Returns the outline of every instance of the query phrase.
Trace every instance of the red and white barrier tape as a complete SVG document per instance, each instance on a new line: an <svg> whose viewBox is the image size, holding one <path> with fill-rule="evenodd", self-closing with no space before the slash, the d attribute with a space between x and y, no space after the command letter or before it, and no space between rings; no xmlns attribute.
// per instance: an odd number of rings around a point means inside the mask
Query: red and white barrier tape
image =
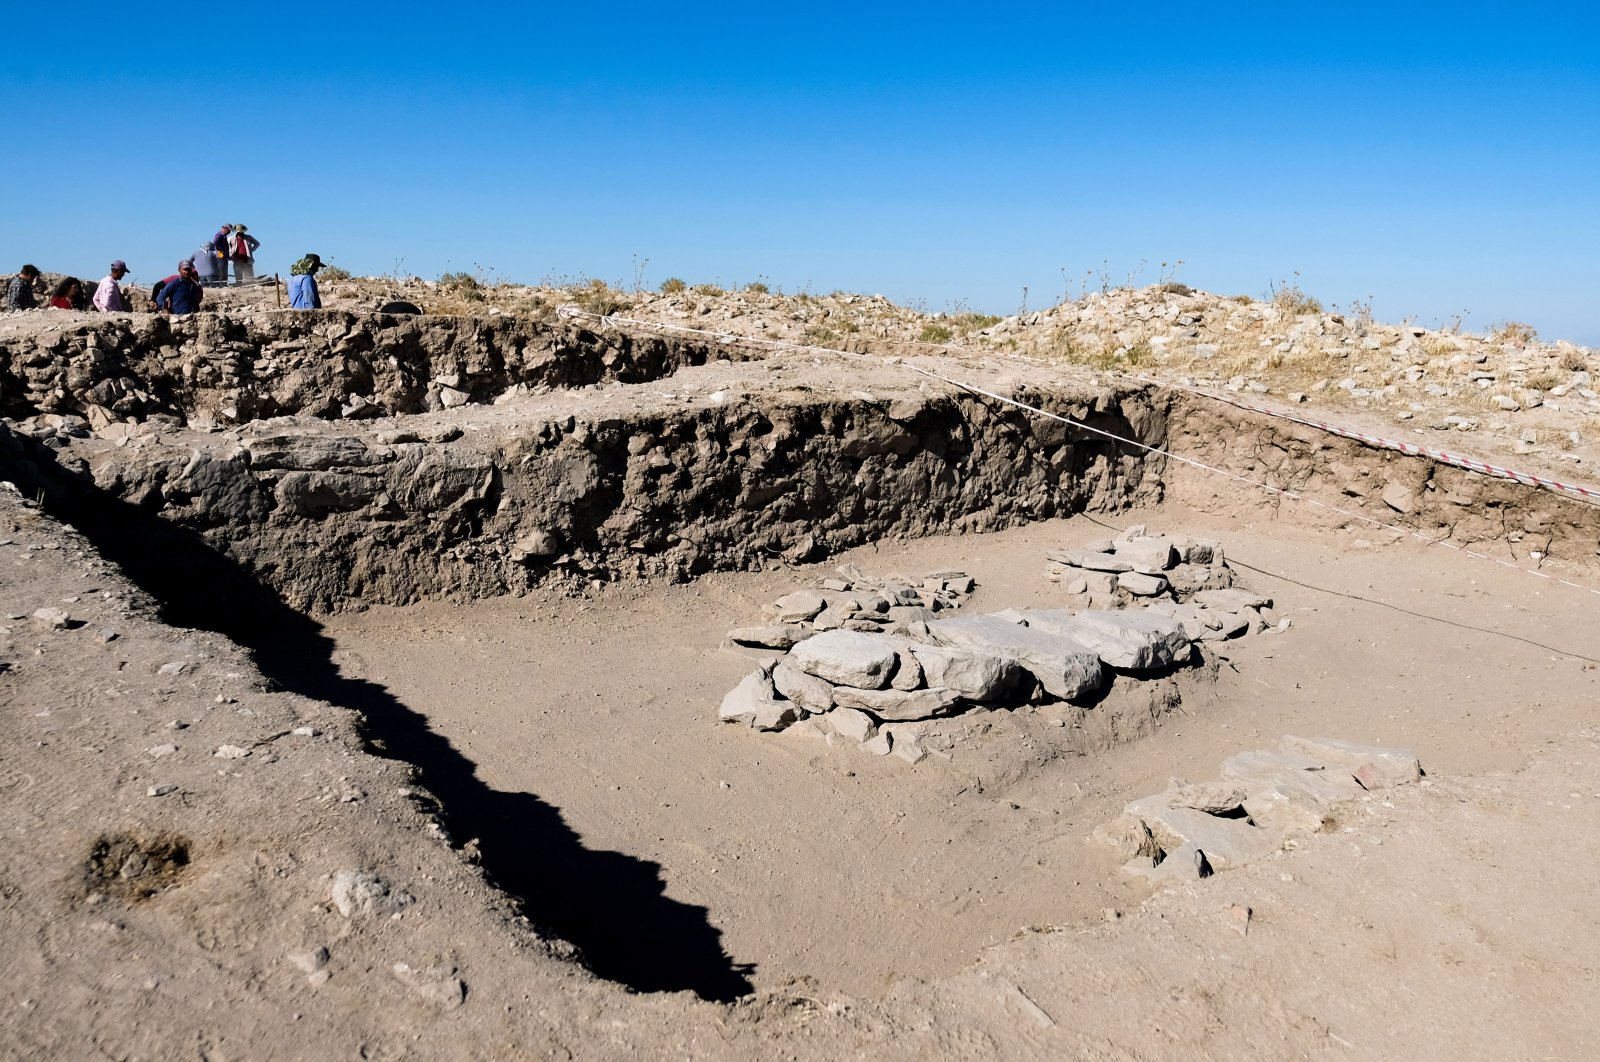
<svg viewBox="0 0 1600 1062"><path fill-rule="evenodd" d="M1431 545L1443 546L1469 556L1600 597L1600 589L1571 581L1498 558L1440 538L1436 538L1284 488L1243 476L1073 419L900 360L896 364L912 372L1149 453L1155 454L1272 494L1300 502ZM558 316L565 319L587 318L605 325L619 323L655 331L698 336L730 344L744 344L775 351L791 351L833 355L883 362L883 357L836 349L706 330L671 324L593 313L567 303L558 308ZM1368 437L1340 430L1340 434L1365 442ZM1427 457L1432 454L1416 446L1409 452ZM1192 390L1147 379L1148 384ZM1237 403L1231 403L1254 411L1272 413ZM1301 420L1313 428L1321 425ZM1202 397L1215 397L1196 390Z"/></svg>

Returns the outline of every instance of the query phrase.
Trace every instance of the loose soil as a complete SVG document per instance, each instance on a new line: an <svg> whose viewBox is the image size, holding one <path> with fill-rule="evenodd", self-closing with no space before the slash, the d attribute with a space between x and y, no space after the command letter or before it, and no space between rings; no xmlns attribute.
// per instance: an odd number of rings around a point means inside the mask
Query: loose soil
<svg viewBox="0 0 1600 1062"><path fill-rule="evenodd" d="M1173 775L1205 779L1228 754L1296 733L1416 747L1429 771L1448 777L1518 766L1551 736L1587 724L1597 692L1595 662L1564 654L1600 644L1600 619L1576 593L1435 548L1358 549L1287 526L1204 520L1169 509L1122 514L1117 520L1221 538L1246 584L1274 597L1291 630L1227 645L1220 676L1183 675L1183 713L1147 739L1082 757L1052 745L1051 710L996 713L992 732L915 766L799 735L764 735L716 724L711 707L751 666L751 654L722 644L724 631L752 621L766 600L815 582L827 565L713 576L687 586L628 587L579 600L500 599L463 607L431 604L338 617L326 624L342 674L383 686L474 762L483 781L498 790L535 792L556 806L588 847L628 852L660 864L669 897L707 910L729 953L760 989L803 981L873 996L905 977L940 978L1024 927L1081 921L1140 898L1083 834ZM1044 577L1043 550L1105 535L1105 522L1081 517L987 535L945 536L860 549L845 556L870 572L959 567L980 580L969 610L1058 606L1065 595ZM1563 608L1565 623L1549 624L1550 607Z"/></svg>

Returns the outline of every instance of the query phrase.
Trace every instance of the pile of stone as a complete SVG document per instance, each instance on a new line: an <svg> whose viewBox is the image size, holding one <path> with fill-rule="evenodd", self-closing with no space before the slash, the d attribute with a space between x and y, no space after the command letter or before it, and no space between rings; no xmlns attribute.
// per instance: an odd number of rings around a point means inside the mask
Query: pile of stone
<svg viewBox="0 0 1600 1062"><path fill-rule="evenodd" d="M915 620L899 634L838 628L813 634L750 674L723 699L718 717L770 732L803 723L865 746L867 751L881 755L893 752L913 763L922 758L917 723L970 710L1094 699L1115 672L1163 673L1192 660L1193 642L1176 618L1141 609L1074 612L1062 609L1034 609Z"/></svg>
<svg viewBox="0 0 1600 1062"><path fill-rule="evenodd" d="M1283 737L1277 750L1242 752L1223 762L1219 781L1195 784L1172 778L1166 791L1131 802L1119 818L1095 831L1095 839L1118 848L1127 858L1122 872L1155 884L1207 877L1214 871L1238 866L1280 849L1292 837L1324 830L1332 823L1339 804L1360 798L1366 792L1416 781L1423 775L1417 756L1409 749L1364 745L1333 739L1311 739Z"/></svg>
<svg viewBox="0 0 1600 1062"><path fill-rule="evenodd" d="M837 577L822 580L817 590L801 590L784 596L765 607L768 623L731 630L727 639L747 647L787 650L806 639L825 631L842 630L864 633L907 634L913 624L937 618L940 613L959 608L976 587L975 581L963 572L951 570L932 572L912 579L895 573L883 578L872 577L851 563L836 569Z"/></svg>
<svg viewBox="0 0 1600 1062"><path fill-rule="evenodd" d="M1165 535L1149 531L1144 525L1136 525L1112 538L1089 541L1080 548L1047 551L1048 577L1090 609L1115 609L1135 605L1177 619L1192 640L1222 640L1262 631L1288 629L1289 620L1272 612L1272 599L1236 586L1233 570L1228 566L1222 545L1214 541Z"/></svg>

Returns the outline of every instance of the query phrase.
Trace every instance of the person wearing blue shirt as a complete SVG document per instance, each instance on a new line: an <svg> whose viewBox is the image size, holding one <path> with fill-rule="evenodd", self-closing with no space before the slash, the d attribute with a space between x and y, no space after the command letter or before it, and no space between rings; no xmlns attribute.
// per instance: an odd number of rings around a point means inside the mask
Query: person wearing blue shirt
<svg viewBox="0 0 1600 1062"><path fill-rule="evenodd" d="M321 309L320 295L314 274L321 268L322 262L317 254L309 253L292 266L288 289L291 309L304 310Z"/></svg>
<svg viewBox="0 0 1600 1062"><path fill-rule="evenodd" d="M193 261L187 259L179 263L177 276L163 286L157 300L158 309L176 315L192 314L200 309L203 293Z"/></svg>

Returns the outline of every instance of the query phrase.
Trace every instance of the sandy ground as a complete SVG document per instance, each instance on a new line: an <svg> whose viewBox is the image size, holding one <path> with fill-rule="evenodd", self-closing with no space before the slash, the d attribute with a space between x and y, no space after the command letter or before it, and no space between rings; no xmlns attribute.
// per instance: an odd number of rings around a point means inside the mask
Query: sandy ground
<svg viewBox="0 0 1600 1062"><path fill-rule="evenodd" d="M1142 897L1084 837L1128 800L1162 788L1170 775L1204 780L1234 750L1269 746L1287 732L1415 747L1430 774L1447 779L1519 767L1548 742L1593 722L1600 621L1587 595L1446 551L1406 543L1375 549L1279 523L1216 522L1186 511L1127 513L1116 521L1222 538L1245 584L1272 595L1292 629L1229 644L1221 674L1185 676L1183 713L1152 736L1088 758L1051 752L1048 713L1020 712L971 745L914 766L798 735L764 735L715 723L716 701L750 666L748 653L720 645L725 629L756 621L762 602L815 581L827 566L710 577L688 586L618 587L588 601L526 599L374 610L329 622L341 671L385 687L476 764L481 779L495 789L533 792L556 807L589 848L623 851L661 864L669 897L707 909L729 953L762 989L802 982L874 997L904 978L941 978L1025 927L1098 920L1104 908L1135 905ZM994 534L938 538L857 550L846 557L872 572L961 567L980 581L969 611L1047 605L1063 596L1044 576L1043 549L1103 535L1105 525L1083 517Z"/></svg>

